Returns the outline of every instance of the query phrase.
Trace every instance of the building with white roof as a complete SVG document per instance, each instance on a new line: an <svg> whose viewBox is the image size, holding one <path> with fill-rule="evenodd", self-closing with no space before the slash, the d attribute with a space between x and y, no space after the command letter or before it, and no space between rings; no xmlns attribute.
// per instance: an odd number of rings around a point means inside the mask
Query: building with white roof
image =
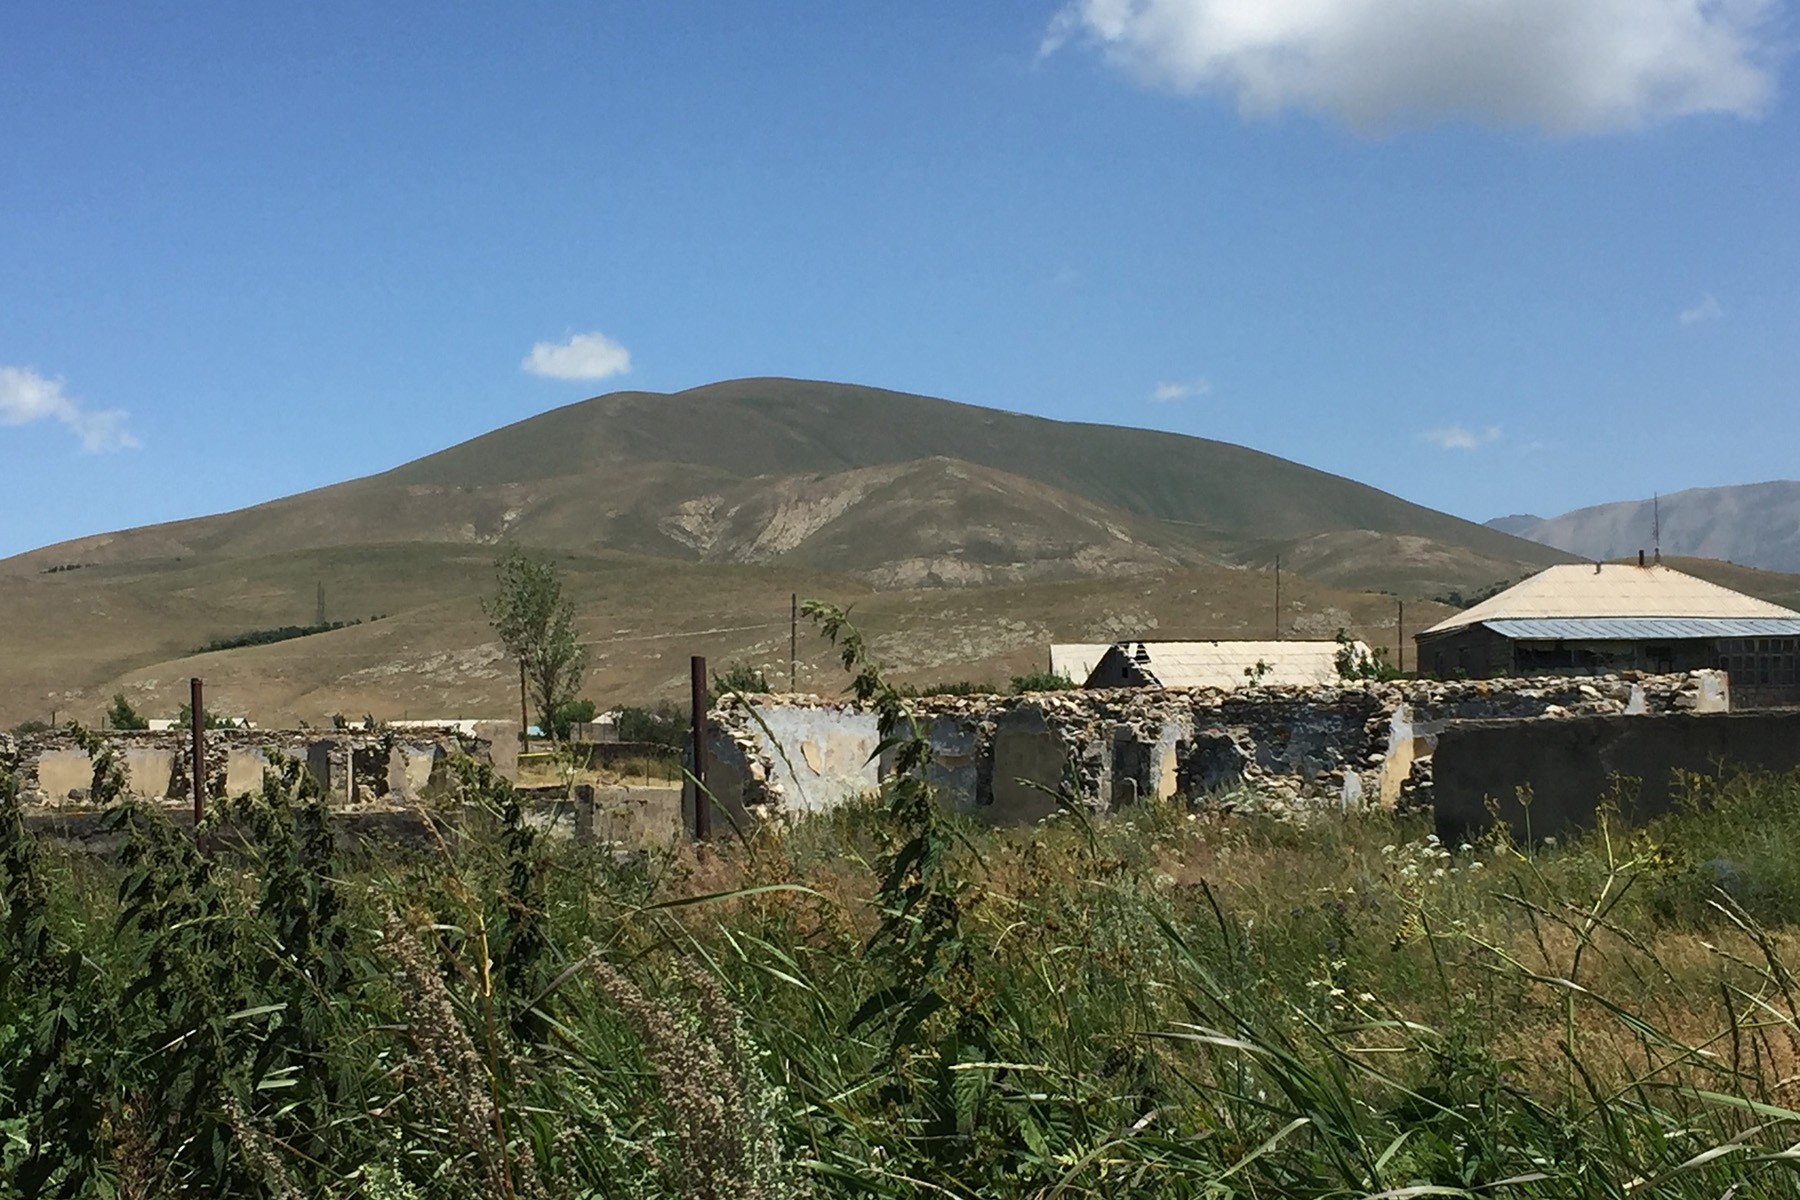
<svg viewBox="0 0 1800 1200"><path fill-rule="evenodd" d="M1663 672L1713 668L1729 673L1733 707L1800 702L1797 652L1800 648L1800 613L1655 563L1556 565L1417 634L1418 666L1423 673L1476 678L1543 673L1601 673L1628 670Z"/></svg>
<svg viewBox="0 0 1800 1200"><path fill-rule="evenodd" d="M1231 689L1255 685L1319 685L1339 682L1338 656L1347 647L1336 641L1218 641L1121 642L1110 646L1084 682L1087 687L1138 687ZM1369 649L1361 642L1349 642L1351 652L1366 657Z"/></svg>

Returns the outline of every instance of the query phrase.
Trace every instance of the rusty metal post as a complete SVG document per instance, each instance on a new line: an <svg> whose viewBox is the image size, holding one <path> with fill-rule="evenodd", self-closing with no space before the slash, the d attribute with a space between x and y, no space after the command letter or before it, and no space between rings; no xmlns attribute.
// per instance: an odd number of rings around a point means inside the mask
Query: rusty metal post
<svg viewBox="0 0 1800 1200"><path fill-rule="evenodd" d="M193 812L196 829L200 825L204 812L205 787L206 777L203 693L202 680L194 676L190 681L190 698L193 768Z"/></svg>
<svg viewBox="0 0 1800 1200"><path fill-rule="evenodd" d="M706 790L707 731L708 719L708 686L706 660L703 656L691 656L691 677L692 775L694 782L693 837L698 841L710 837L711 819L711 799Z"/></svg>

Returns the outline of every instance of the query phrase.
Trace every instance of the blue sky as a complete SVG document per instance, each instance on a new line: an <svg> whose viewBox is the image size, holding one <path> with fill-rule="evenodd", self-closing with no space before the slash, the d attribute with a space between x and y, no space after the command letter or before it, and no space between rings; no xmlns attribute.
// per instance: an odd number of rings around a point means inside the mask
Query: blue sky
<svg viewBox="0 0 1800 1200"><path fill-rule="evenodd" d="M730 377L777 374L855 381L1056 417L1148 426L1247 443L1474 519L1800 474L1800 140L1788 60L1800 23L1789 0L1060 0L985 4L920 0L903 5L8 4L0 25L0 554L101 530L226 509L376 471L545 409L618 387L669 391Z"/></svg>

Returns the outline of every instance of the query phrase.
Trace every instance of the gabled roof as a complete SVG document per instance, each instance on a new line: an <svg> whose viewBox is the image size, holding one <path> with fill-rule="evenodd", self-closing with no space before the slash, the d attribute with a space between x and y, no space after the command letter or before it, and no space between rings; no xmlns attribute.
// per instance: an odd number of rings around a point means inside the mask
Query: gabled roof
<svg viewBox="0 0 1800 1200"><path fill-rule="evenodd" d="M1203 688L1230 689L1258 683L1265 685L1316 685L1338 682L1337 656L1342 646L1335 641L1203 641L1199 642L1130 642L1117 644L1107 652L1126 655L1141 676L1154 685L1169 688ZM1353 648L1367 654L1367 646L1355 641ZM1261 675L1255 674L1259 662L1267 668Z"/></svg>
<svg viewBox="0 0 1800 1200"><path fill-rule="evenodd" d="M1050 648L1050 670L1052 674L1063 675L1079 686L1086 681L1107 651L1111 648L1112 643L1053 643Z"/></svg>
<svg viewBox="0 0 1800 1200"><path fill-rule="evenodd" d="M1500 594L1452 616L1424 631L1421 637L1496 621L1628 618L1700 618L1725 620L1800 619L1800 613L1760 600L1661 565L1597 564L1554 565Z"/></svg>

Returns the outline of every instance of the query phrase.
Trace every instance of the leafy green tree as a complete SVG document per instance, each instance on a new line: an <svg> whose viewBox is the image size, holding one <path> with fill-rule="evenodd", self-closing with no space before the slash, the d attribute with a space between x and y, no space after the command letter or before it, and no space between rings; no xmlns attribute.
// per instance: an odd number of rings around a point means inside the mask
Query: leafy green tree
<svg viewBox="0 0 1800 1200"><path fill-rule="evenodd" d="M482 606L508 654L521 663L523 691L537 711L539 728L555 736L557 708L576 699L587 668L588 653L577 634L573 604L564 596L561 575L553 562L528 555L516 546L507 550L497 562L498 593Z"/></svg>
<svg viewBox="0 0 1800 1200"><path fill-rule="evenodd" d="M574 724L591 722L596 714L596 705L592 700L584 699L566 702L558 706L553 716L553 736L558 741L565 741L569 739Z"/></svg>
<svg viewBox="0 0 1800 1200"><path fill-rule="evenodd" d="M115 730L148 730L148 720L140 715L121 692L115 695L106 715L107 726Z"/></svg>

